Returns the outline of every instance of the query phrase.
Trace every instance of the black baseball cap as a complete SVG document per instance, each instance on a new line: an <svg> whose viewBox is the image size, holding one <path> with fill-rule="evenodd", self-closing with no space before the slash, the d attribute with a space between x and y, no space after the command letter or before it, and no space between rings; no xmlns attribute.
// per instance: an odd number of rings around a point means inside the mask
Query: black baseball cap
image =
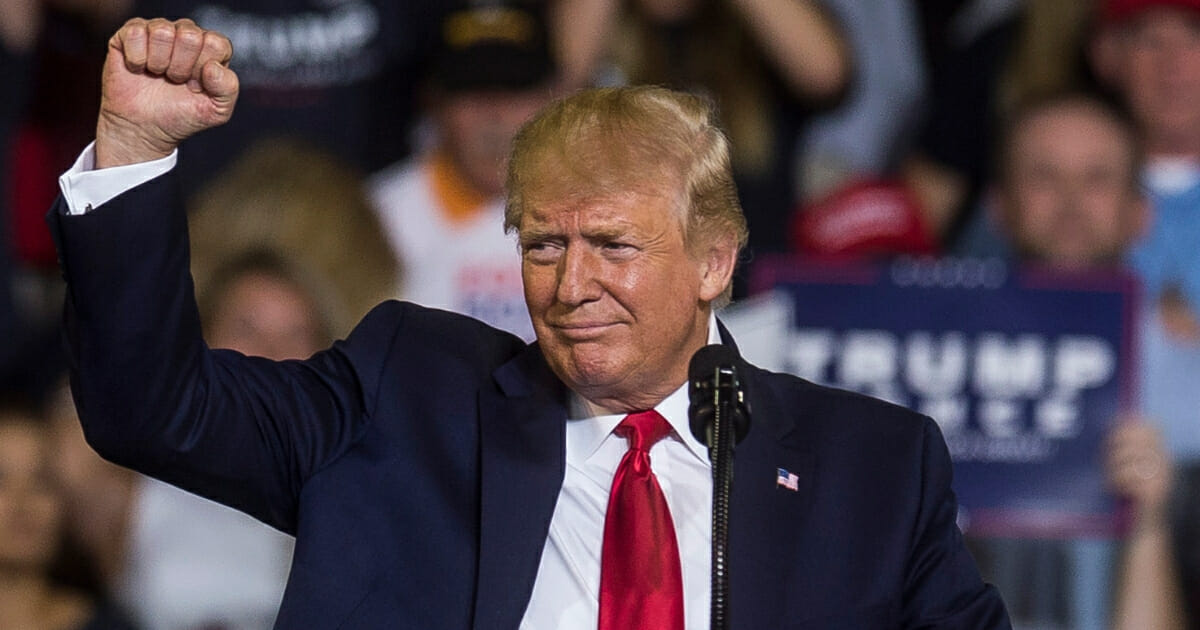
<svg viewBox="0 0 1200 630"><path fill-rule="evenodd" d="M524 90L543 84L555 74L555 64L550 52L545 16L541 8L518 5L490 4L465 8L448 13L442 21L430 78L432 86L447 92L490 90Z"/></svg>

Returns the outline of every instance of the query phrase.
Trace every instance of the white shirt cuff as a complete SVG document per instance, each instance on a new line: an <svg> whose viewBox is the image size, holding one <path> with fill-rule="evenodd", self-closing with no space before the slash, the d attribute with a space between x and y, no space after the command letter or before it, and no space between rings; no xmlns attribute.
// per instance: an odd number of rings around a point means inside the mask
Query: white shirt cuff
<svg viewBox="0 0 1200 630"><path fill-rule="evenodd" d="M177 150L161 159L135 164L96 170L94 145L93 141L84 150L72 166L59 179L60 188L70 215L81 215L131 189L166 173L173 169L177 161Z"/></svg>

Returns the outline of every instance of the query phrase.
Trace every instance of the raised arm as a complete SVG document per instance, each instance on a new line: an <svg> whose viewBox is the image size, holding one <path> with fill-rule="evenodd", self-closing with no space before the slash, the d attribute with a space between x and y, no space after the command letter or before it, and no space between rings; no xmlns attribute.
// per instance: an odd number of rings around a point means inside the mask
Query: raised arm
<svg viewBox="0 0 1200 630"><path fill-rule="evenodd" d="M1160 630L1184 629L1186 625L1181 582L1175 563L1175 551L1169 516L1169 502L1173 481L1172 465L1156 429L1142 418L1119 423L1109 437L1105 457L1106 474L1114 492L1130 500L1133 520L1131 529L1123 548L1111 627L1115 630L1155 629Z"/></svg>
<svg viewBox="0 0 1200 630"><path fill-rule="evenodd" d="M745 22L750 33L758 41L771 65L777 68L791 90L799 98L823 102L835 99L844 91L852 73L849 45L835 20L816 0L719 0L727 3ZM631 9L616 0L558 0L550 5L550 16L556 51L567 88L571 89L585 85L591 80L602 57L611 50L615 29L622 10L646 10L636 7ZM692 3L667 1L658 11L669 13L689 11Z"/></svg>
<svg viewBox="0 0 1200 630"><path fill-rule="evenodd" d="M235 73L226 66L232 53L227 39L187 21L131 20L110 40L95 150L95 170L88 171L87 153L71 171L79 188L92 192L98 187L111 193L89 197L84 209L60 201L48 216L67 283L66 334L71 357L72 390L88 442L105 458L242 510L289 532L294 528L299 494L308 478L352 445L369 414L370 375L377 374L396 318L370 317L349 340L306 361L275 362L207 348L202 338L190 274L186 215L170 173L143 180L140 164L170 154L185 138L230 119L239 87Z"/></svg>
<svg viewBox="0 0 1200 630"><path fill-rule="evenodd" d="M771 61L779 70L797 96L819 101L836 98L845 88L851 74L851 56L847 41L831 16L816 0L729 0L731 5L742 15Z"/></svg>

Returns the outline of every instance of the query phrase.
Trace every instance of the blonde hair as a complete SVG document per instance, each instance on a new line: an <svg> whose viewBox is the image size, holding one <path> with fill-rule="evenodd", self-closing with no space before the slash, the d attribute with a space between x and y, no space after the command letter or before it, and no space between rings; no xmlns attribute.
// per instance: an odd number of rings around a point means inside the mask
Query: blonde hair
<svg viewBox="0 0 1200 630"><path fill-rule="evenodd" d="M728 140L717 124L712 104L697 96L653 86L586 89L549 105L517 133L508 167L505 231L518 231L526 206L544 201L612 197L633 192L651 196L676 195L686 244L693 253L724 238L731 239L740 251L749 234L733 181ZM718 303L728 302L729 286Z"/></svg>
<svg viewBox="0 0 1200 630"><path fill-rule="evenodd" d="M287 263L293 278L301 278L334 336L343 336L373 306L397 293L398 265L357 173L327 153L293 139L270 139L256 144L196 195L192 203L190 221L192 267L201 306L211 301L209 291L224 266L251 253L268 252Z"/></svg>

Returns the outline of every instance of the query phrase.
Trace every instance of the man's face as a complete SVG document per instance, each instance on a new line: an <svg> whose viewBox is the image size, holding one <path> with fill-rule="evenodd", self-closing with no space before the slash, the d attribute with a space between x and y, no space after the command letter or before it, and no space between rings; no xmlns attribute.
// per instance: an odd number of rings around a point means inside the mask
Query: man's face
<svg viewBox="0 0 1200 630"><path fill-rule="evenodd" d="M14 413L0 419L0 567L43 571L47 569L57 548L63 519L63 501L59 488L52 478L49 467L46 434L35 419Z"/></svg>
<svg viewBox="0 0 1200 630"><path fill-rule="evenodd" d="M1173 138L1195 138L1200 131L1200 50L1200 17L1191 11L1169 8L1154 8L1147 10L1114 36L1120 41L1117 63L1118 81L1129 106L1153 143L1171 142Z"/></svg>
<svg viewBox="0 0 1200 630"><path fill-rule="evenodd" d="M591 199L581 202L529 203L519 226L526 300L541 349L553 370L570 388L600 406L614 412L649 409L685 382L691 355L706 343L708 304L722 292L732 268L733 255L713 252L691 257L672 197L628 193L615 198Z"/></svg>
<svg viewBox="0 0 1200 630"><path fill-rule="evenodd" d="M1142 206L1132 182L1132 153L1129 140L1114 123L1098 111L1079 104L1064 104L1033 115L1014 132L1008 157L1009 184L1002 195L1006 222L1024 254L1044 263L1071 268L1084 268L1113 263L1139 231Z"/></svg>
<svg viewBox="0 0 1200 630"><path fill-rule="evenodd" d="M489 197L499 196L503 190L503 175L512 140L522 124L530 118L548 102L549 92L543 89L514 92L472 92L444 95L435 110L443 147L477 192Z"/></svg>
<svg viewBox="0 0 1200 630"><path fill-rule="evenodd" d="M249 272L233 280L220 297L213 312L208 341L213 347L230 348L246 354L280 360L307 358L323 347L320 322L315 306L301 288L277 276L260 272Z"/></svg>

